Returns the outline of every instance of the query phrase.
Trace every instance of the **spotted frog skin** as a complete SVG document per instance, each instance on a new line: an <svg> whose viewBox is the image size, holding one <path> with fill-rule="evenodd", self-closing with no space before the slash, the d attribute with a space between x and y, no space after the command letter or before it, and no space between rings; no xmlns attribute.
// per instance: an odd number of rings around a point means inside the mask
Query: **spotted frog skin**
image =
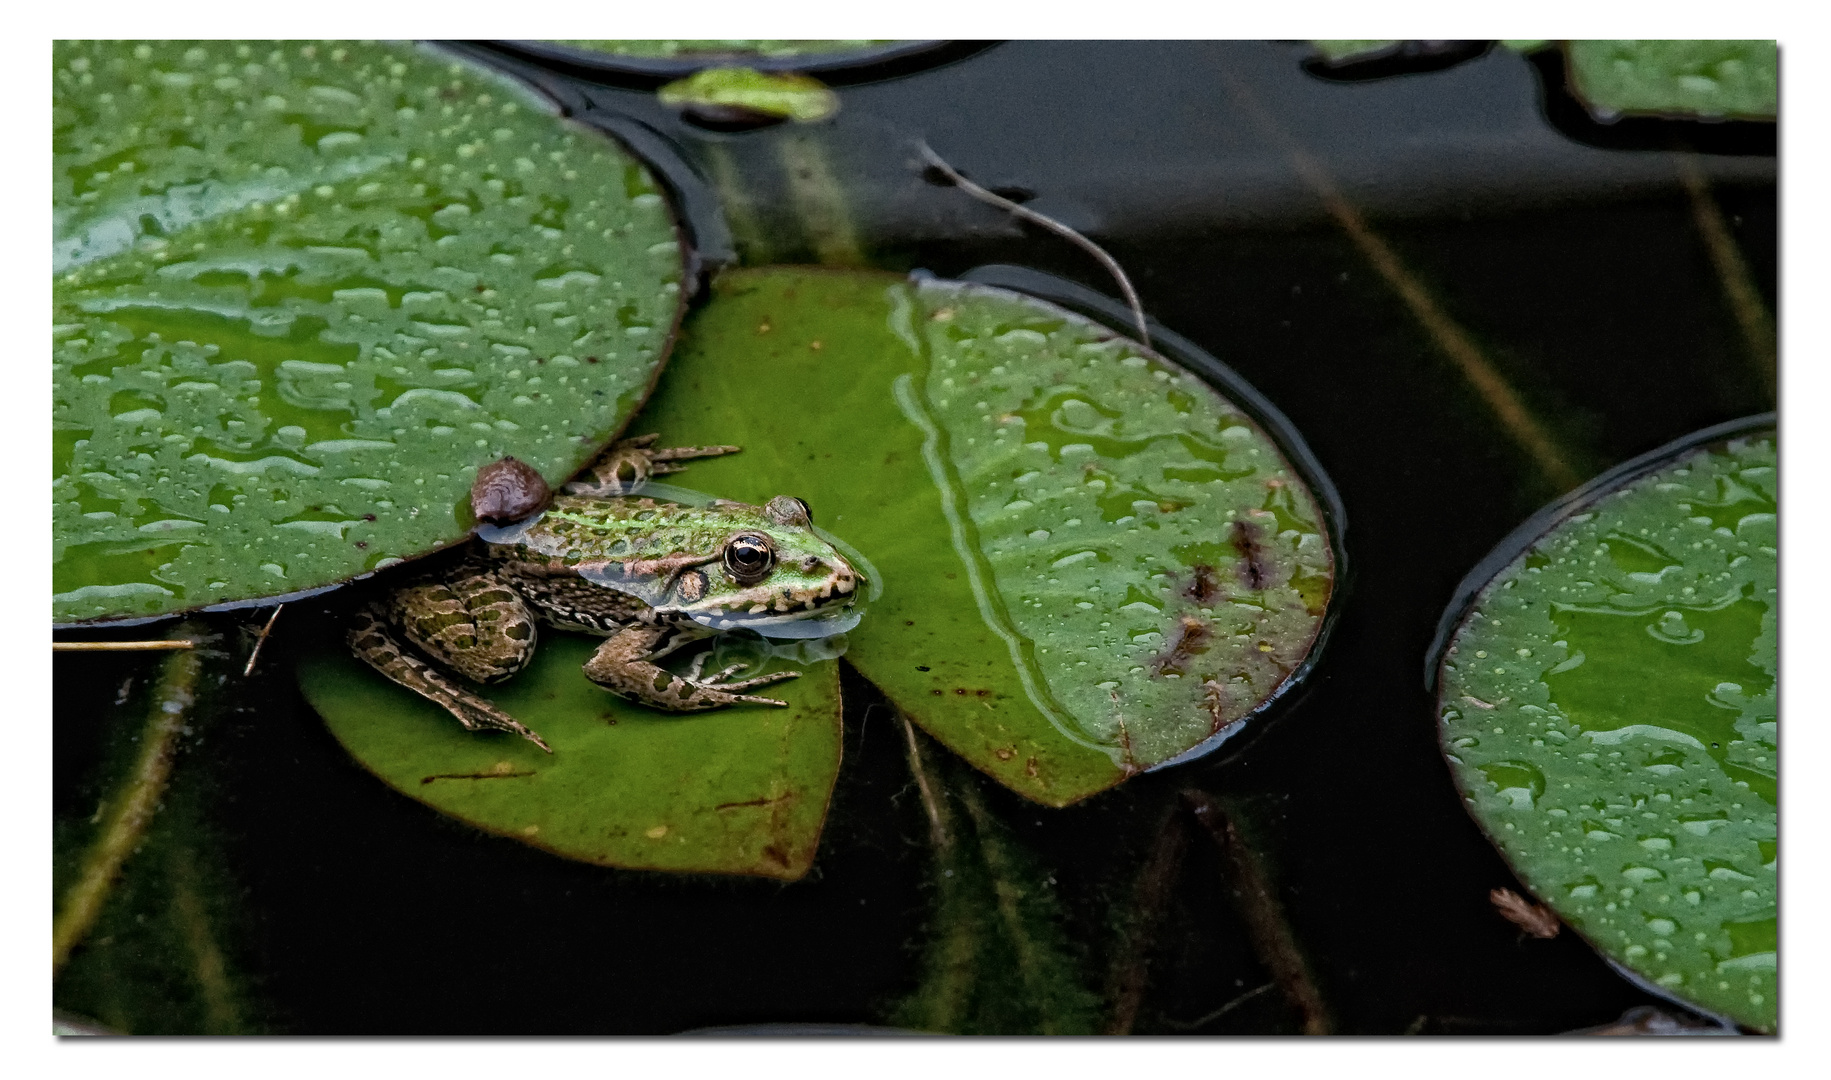
<svg viewBox="0 0 1831 1080"><path fill-rule="evenodd" d="M348 637L353 652L384 675L447 709L465 728L509 730L552 752L541 737L458 681L489 685L509 678L527 665L536 651L538 623L606 638L583 668L586 677L613 693L657 709L684 713L742 703L787 704L742 692L800 675L789 670L731 682L743 664L703 676L704 652L680 676L654 662L687 645L732 628L749 627L772 637L825 637L855 626L860 576L841 554L814 532L807 506L792 496L778 496L762 507L721 499L697 507L628 494L656 473L680 471L674 460L735 452L736 446L652 449L653 435L617 443L590 471L590 479L569 484L544 511L509 525L479 527L480 548L453 569L411 580L357 614Z"/></svg>

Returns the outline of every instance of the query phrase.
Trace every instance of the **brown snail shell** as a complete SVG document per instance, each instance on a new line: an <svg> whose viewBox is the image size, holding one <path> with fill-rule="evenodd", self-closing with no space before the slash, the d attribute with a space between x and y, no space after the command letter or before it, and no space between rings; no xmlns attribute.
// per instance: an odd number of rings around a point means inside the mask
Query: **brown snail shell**
<svg viewBox="0 0 1831 1080"><path fill-rule="evenodd" d="M481 522L500 525L522 520L545 508L552 497L552 491L540 473L528 465L512 457L506 456L479 470L471 489L471 503L474 516Z"/></svg>

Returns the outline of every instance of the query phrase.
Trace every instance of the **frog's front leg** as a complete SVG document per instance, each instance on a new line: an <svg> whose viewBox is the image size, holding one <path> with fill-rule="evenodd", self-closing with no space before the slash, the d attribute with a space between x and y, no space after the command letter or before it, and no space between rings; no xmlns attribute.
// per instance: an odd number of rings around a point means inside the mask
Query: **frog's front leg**
<svg viewBox="0 0 1831 1080"><path fill-rule="evenodd" d="M355 655L391 680L443 707L468 730L494 729L511 732L529 740L551 754L551 749L538 734L478 695L458 685L423 659L406 650L391 632L385 612L377 605L371 605L355 615L348 637L350 648Z"/></svg>
<svg viewBox="0 0 1831 1080"><path fill-rule="evenodd" d="M800 676L798 671L777 672L737 682L723 682L721 678L734 672L730 668L706 679L699 676L699 664L686 676L677 675L652 662L654 658L678 647L677 641L658 651L657 647L670 632L669 628L638 625L627 627L601 644L582 670L590 680L615 693L650 707L677 712L704 710L739 703L767 704L786 707L786 702L737 692Z"/></svg>
<svg viewBox="0 0 1831 1080"><path fill-rule="evenodd" d="M696 458L717 456L738 452L741 447L726 445L653 449L658 433L617 441L586 468L588 478L568 483L563 489L567 494L600 497L627 494L646 483L652 476L683 471L684 467L671 462Z"/></svg>

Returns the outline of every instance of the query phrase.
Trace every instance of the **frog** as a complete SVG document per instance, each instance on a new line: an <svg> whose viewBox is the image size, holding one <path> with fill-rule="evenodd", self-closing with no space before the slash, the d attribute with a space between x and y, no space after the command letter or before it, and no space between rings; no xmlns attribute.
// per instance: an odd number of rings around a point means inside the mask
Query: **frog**
<svg viewBox="0 0 1831 1080"><path fill-rule="evenodd" d="M863 617L857 606L867 580L838 549L816 532L805 501L781 494L760 507L722 498L697 505L642 493L654 476L683 470L682 460L736 453L739 446L656 448L654 434L617 441L559 494L550 493L538 473L509 457L480 470L472 491L476 544L452 565L411 577L356 611L346 637L354 655L394 682L445 708L466 730L511 732L552 753L543 737L472 689L511 679L534 658L541 625L605 638L582 668L584 677L621 698L665 712L686 713L746 704L786 707L787 702L746 692L800 676L796 670L737 678L747 667L736 663L708 675L702 669L711 652L700 651L680 675L656 662L726 630L749 629L771 638L822 638L844 633Z"/></svg>

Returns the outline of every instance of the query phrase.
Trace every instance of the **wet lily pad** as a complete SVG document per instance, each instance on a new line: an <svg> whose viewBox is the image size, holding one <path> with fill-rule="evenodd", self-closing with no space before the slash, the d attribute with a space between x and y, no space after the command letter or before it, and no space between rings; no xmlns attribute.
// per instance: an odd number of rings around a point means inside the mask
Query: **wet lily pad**
<svg viewBox="0 0 1831 1080"><path fill-rule="evenodd" d="M1571 89L1600 119L1625 114L1774 120L1778 106L1778 44L1771 40L1580 40L1565 43Z"/></svg>
<svg viewBox="0 0 1831 1080"><path fill-rule="evenodd" d="M1332 587L1333 557L1315 500L1258 425L1204 382L1094 323L1042 302L995 288L863 273L770 269L727 273L716 282L713 301L691 318L666 383L635 423L670 443L735 442L744 453L695 464L681 481L698 490L757 503L782 492L806 499L821 524L867 557L884 590L851 638L847 659L935 737L1011 789L1049 805L1066 805L1227 732L1286 684L1315 640Z"/></svg>
<svg viewBox="0 0 1831 1080"><path fill-rule="evenodd" d="M348 43L57 42L54 51L54 620L138 616L311 590L459 540L471 525L464 499L477 466L510 454L559 482L590 458L646 396L679 318L682 253L669 211L648 171L604 138L569 126L517 84L419 47Z"/></svg>
<svg viewBox="0 0 1831 1080"><path fill-rule="evenodd" d="M1702 433L1617 469L1528 522L1464 582L1468 599L1448 612L1441 634L1440 709L1442 746L1471 813L1534 893L1613 961L1656 990L1757 1029L1772 1030L1776 1020L1777 652L1776 449L1771 416Z"/></svg>
<svg viewBox="0 0 1831 1080"><path fill-rule="evenodd" d="M555 749L552 755L511 734L466 732L444 710L395 685L338 648L307 657L298 672L306 697L352 756L398 791L472 825L581 861L626 868L757 875L794 881L811 866L840 759L840 703L836 660L797 661L802 677L772 686L766 692L791 707L743 706L676 716L625 703L588 681L580 669L600 639L546 630L534 662L511 681L482 691L486 697L542 734ZM734 656L746 646L732 641L720 659Z"/></svg>

